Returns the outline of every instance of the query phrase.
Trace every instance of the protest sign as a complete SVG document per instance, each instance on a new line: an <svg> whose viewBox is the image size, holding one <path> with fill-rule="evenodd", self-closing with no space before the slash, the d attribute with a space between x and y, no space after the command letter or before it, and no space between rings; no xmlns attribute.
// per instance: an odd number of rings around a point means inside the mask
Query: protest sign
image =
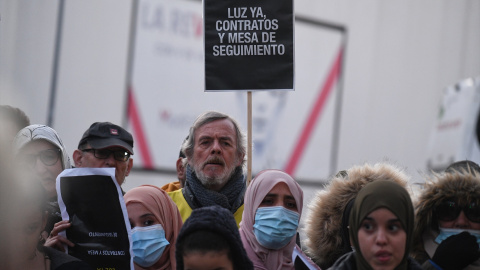
<svg viewBox="0 0 480 270"><path fill-rule="evenodd" d="M222 0L204 0L205 70L205 91L258 90L294 90L294 42L293 31L294 27L293 0L266 0L262 1L244 0L240 1Z"/></svg>
<svg viewBox="0 0 480 270"><path fill-rule="evenodd" d="M75 168L65 170L57 177L56 186L59 204L63 220L69 220L72 226L62 234L76 246L67 248L69 254L86 262L95 269L133 269L133 258L130 243L130 226L122 192L115 178L115 168Z"/></svg>

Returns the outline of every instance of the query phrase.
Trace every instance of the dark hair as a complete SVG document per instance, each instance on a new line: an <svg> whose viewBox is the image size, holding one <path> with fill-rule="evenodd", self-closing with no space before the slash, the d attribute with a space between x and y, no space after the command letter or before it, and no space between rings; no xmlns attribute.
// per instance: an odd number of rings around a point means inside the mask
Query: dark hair
<svg viewBox="0 0 480 270"><path fill-rule="evenodd" d="M238 270L254 270L253 265L247 255L242 243L238 228L232 213L226 209L216 205L194 209L183 225L177 238L175 254L177 265L177 269L184 269L183 255L195 252L200 252L205 253L209 251L221 252L226 251L228 257L232 263L233 269Z"/></svg>
<svg viewBox="0 0 480 270"><path fill-rule="evenodd" d="M461 173L465 172L480 173L480 166L476 163L472 161L468 160L461 160L463 161L458 161L453 163L448 166L445 170L446 173L454 173L456 172Z"/></svg>
<svg viewBox="0 0 480 270"><path fill-rule="evenodd" d="M211 231L205 230L199 230L195 231L183 238L181 242L178 242L176 247L178 251L184 256L194 253L198 252L204 254L208 252L215 252L220 253L227 252L227 255L233 266L233 261L231 251L229 244L226 239L219 234Z"/></svg>

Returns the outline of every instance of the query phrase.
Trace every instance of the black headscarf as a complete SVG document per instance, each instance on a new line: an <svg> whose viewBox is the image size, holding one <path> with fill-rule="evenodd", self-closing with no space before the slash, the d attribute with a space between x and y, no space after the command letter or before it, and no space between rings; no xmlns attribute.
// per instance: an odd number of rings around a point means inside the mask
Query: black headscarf
<svg viewBox="0 0 480 270"><path fill-rule="evenodd" d="M412 245L413 238L412 238L414 226L414 211L410 196L404 188L394 182L388 181L376 181L366 185L360 192L355 199L354 205L350 217L349 223L351 239L356 251L355 253L357 269L372 269L361 253L358 238L358 231L365 217L373 211L381 208L385 208L391 211L399 220L406 233L406 241L404 257L400 263L395 269L407 269L408 265L408 257L410 249Z"/></svg>

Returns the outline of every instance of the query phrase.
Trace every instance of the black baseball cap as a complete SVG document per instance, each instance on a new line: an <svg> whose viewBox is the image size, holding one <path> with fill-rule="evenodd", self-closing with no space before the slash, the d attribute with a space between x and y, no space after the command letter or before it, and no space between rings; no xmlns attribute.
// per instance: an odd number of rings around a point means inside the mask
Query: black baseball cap
<svg viewBox="0 0 480 270"><path fill-rule="evenodd" d="M95 122L86 130L81 139L79 143L78 148L83 144L88 143L92 148L97 149L101 149L113 146L118 146L123 148L130 152L130 154L134 154L133 149L133 138L131 134L120 126L113 124L109 122Z"/></svg>

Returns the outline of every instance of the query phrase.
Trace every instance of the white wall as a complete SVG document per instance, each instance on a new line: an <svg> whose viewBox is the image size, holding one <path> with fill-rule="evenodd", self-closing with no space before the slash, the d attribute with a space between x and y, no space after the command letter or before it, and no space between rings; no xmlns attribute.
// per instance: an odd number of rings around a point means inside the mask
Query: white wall
<svg viewBox="0 0 480 270"><path fill-rule="evenodd" d="M480 75L480 2L437 0L422 1L410 0L382 1L365 0L296 0L295 8L296 15L345 25L348 30L348 38L338 160L338 169L344 169L356 164L381 161L387 159L407 169L414 179L420 179L419 171L425 170L426 149L443 88L463 78ZM83 131L94 121L109 121L121 124L124 119L130 22L133 1L121 0L85 0L81 1L65 1L65 5L54 121L53 126L60 134L70 152L75 149ZM21 107L30 116L32 123L46 123L51 80L52 64L58 5L59 1L0 0L0 103ZM133 173L127 180L126 189L148 182L160 185L171 180L175 176L146 173Z"/></svg>

